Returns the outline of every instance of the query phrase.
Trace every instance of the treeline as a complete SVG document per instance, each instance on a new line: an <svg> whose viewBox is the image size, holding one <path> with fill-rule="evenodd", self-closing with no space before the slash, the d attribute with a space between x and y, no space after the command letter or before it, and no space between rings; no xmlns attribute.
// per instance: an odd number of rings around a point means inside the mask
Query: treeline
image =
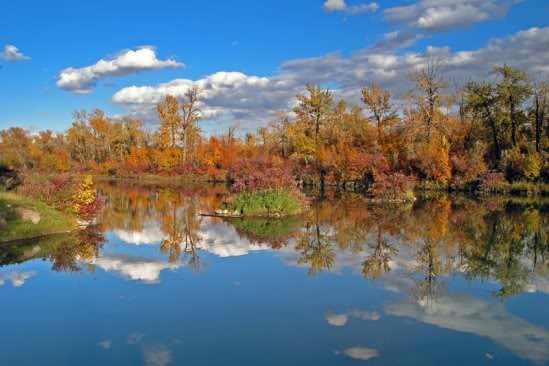
<svg viewBox="0 0 549 366"><path fill-rule="evenodd" d="M157 107L160 125L150 132L141 121L127 117L116 119L109 118L100 110L76 112L72 126L63 134L44 131L34 135L21 128L11 128L0 132L0 163L19 170L52 171L81 171L119 175L157 174L164 175L185 175L223 182L253 172L268 171L270 167L282 168L290 172L303 183L375 187L381 191L406 186L411 182L440 187L465 187L483 184L491 190L494 185L517 181L544 182L549 181L549 80L537 80L523 70L506 65L496 67L484 80L470 81L461 86L451 86L442 74L436 61L432 60L426 67L410 72L415 88L398 100L375 83L363 88L360 105L348 105L345 100L335 100L333 93L312 84L307 85L305 94L298 96L298 102L292 113L280 113L266 126L253 133L239 134L235 126L216 136L205 136L198 125L202 117L198 90L194 87L182 96L168 96Z"/></svg>

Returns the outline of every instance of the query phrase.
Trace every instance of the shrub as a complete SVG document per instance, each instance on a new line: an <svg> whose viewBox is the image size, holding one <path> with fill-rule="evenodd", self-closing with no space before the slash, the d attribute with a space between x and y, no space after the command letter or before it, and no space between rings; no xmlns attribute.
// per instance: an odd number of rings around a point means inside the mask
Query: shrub
<svg viewBox="0 0 549 366"><path fill-rule="evenodd" d="M18 190L22 195L36 200L42 201L54 208L61 211L73 213L85 220L90 220L97 216L104 206L104 202L102 198L98 197L93 186L93 181L91 176L87 176L83 181L79 181L73 176L65 174L61 174L48 179L27 179Z"/></svg>
<svg viewBox="0 0 549 366"><path fill-rule="evenodd" d="M522 153L518 147L504 151L502 160L504 169L506 173L507 179L511 181L524 179L533 180L539 177L541 172L542 166L541 158L539 154L534 152L532 153Z"/></svg>
<svg viewBox="0 0 549 366"><path fill-rule="evenodd" d="M386 174L382 173L376 175L373 183L367 192L376 197L392 200L405 201L413 201L415 197L412 190L414 179L401 173L390 173Z"/></svg>
<svg viewBox="0 0 549 366"><path fill-rule="evenodd" d="M74 212L81 218L85 220L91 220L97 216L100 213L104 206L104 202L102 198L98 197L94 188L93 180L91 176L87 176L79 185L72 199Z"/></svg>
<svg viewBox="0 0 549 366"><path fill-rule="evenodd" d="M418 152L412 162L412 165L418 173L421 178L436 181L440 183L446 183L451 177L451 169L448 144L444 136L441 140L433 139L428 143L424 144L419 147Z"/></svg>
<svg viewBox="0 0 549 366"><path fill-rule="evenodd" d="M509 193L509 185L503 173L495 171L489 171L481 177L478 187L478 193L485 195L489 194L502 193Z"/></svg>
<svg viewBox="0 0 549 366"><path fill-rule="evenodd" d="M288 166L281 161L277 161L273 159L268 160L240 161L232 170L231 175L234 180L232 187L232 191L236 193L247 192L253 192L265 190L286 190L294 192L297 186L295 178L292 174Z"/></svg>
<svg viewBox="0 0 549 366"><path fill-rule="evenodd" d="M463 153L452 155L450 159L452 164L452 168L454 176L454 180L466 183L477 180L479 176L483 174L488 170L484 158L486 151L486 144L480 142L476 142L471 149Z"/></svg>
<svg viewBox="0 0 549 366"><path fill-rule="evenodd" d="M15 170L11 169L6 166L0 165L0 191L9 191L14 189L21 184L21 180L19 176Z"/></svg>

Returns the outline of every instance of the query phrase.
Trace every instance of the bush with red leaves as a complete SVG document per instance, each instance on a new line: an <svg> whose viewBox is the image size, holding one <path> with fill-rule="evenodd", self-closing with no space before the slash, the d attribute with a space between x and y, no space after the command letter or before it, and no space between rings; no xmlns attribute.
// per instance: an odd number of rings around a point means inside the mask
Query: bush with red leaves
<svg viewBox="0 0 549 366"><path fill-rule="evenodd" d="M297 187L295 177L291 172L290 168L281 161L277 159L262 159L249 161L241 160L235 164L231 170L231 176L234 181L232 187L232 191L236 193L247 192L252 192L273 189L281 189L294 191Z"/></svg>
<svg viewBox="0 0 549 366"><path fill-rule="evenodd" d="M478 193L482 194L507 193L509 190L509 185L505 177L505 173L494 171L489 171L481 177L478 187Z"/></svg>
<svg viewBox="0 0 549 366"><path fill-rule="evenodd" d="M375 197L394 200L403 200L405 201L414 200L412 189L414 181L413 177L408 176L401 173L380 173L375 175L374 182L369 188L368 192Z"/></svg>

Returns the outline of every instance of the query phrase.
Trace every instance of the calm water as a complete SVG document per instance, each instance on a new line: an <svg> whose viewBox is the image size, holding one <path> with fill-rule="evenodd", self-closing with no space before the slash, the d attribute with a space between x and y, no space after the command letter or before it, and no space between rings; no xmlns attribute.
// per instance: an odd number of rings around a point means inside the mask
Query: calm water
<svg viewBox="0 0 549 366"><path fill-rule="evenodd" d="M549 205L540 202L478 201L463 197L422 199L411 206L394 209L367 206L360 196L332 197L313 203L309 216L272 221L234 219L230 221L197 216L201 212L212 212L226 194L224 187L194 188L104 183L100 189L107 199L107 210L99 228L73 234L0 247L0 365L363 365L549 365Z"/></svg>

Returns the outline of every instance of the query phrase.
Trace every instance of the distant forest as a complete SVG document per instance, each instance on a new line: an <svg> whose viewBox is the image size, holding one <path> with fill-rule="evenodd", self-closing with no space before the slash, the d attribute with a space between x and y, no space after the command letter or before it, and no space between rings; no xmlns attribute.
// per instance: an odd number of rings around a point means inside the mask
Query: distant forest
<svg viewBox="0 0 549 366"><path fill-rule="evenodd" d="M201 130L200 92L195 86L182 95L166 95L165 100L157 106L159 125L153 132L147 129L142 121L128 117L108 118L102 110L75 112L72 126L63 134L47 130L34 134L17 127L0 131L0 164L22 171L59 172L87 172L120 176L148 175L185 176L216 181L231 181L236 176L265 171L270 167L284 169L304 184L368 186L376 183L381 187L423 182L440 187L467 187L491 180L496 182L549 182L549 80L537 79L523 70L506 65L497 66L482 80L470 81L458 87L453 87L441 72L436 61L432 60L427 66L409 73L415 87L398 104L391 94L376 84L364 85L360 105L350 105L344 100L335 100L332 92L313 84L308 84L292 112L281 112L267 125L244 135L237 133L236 125L217 135L206 136Z"/></svg>

